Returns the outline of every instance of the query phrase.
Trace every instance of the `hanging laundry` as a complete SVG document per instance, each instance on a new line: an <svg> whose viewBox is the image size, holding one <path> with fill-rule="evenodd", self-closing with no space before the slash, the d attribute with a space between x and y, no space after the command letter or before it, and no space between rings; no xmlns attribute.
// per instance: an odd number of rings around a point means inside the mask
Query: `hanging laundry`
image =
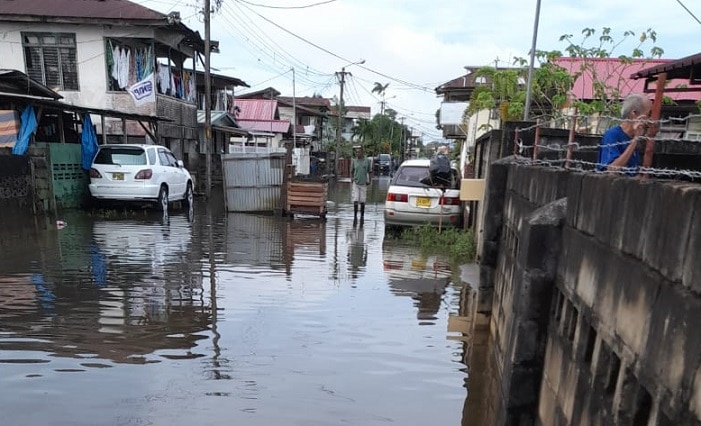
<svg viewBox="0 0 701 426"><path fill-rule="evenodd" d="M128 75L128 85L129 87L133 85L137 82L136 61L136 50L129 50L128 55L129 70Z"/></svg>
<svg viewBox="0 0 701 426"><path fill-rule="evenodd" d="M21 125L17 141L12 150L13 155L23 155L26 151L28 147L32 134L34 134L38 126L38 123L32 105L27 105L21 115Z"/></svg>
<svg viewBox="0 0 701 426"><path fill-rule="evenodd" d="M129 64L129 59L128 50L128 48L121 49L120 57L119 70L119 77L118 82L120 89L126 89L128 86Z"/></svg>
<svg viewBox="0 0 701 426"><path fill-rule="evenodd" d="M111 72L111 76L119 85L120 66L120 62L121 50L119 46L114 46L112 54L114 63Z"/></svg>

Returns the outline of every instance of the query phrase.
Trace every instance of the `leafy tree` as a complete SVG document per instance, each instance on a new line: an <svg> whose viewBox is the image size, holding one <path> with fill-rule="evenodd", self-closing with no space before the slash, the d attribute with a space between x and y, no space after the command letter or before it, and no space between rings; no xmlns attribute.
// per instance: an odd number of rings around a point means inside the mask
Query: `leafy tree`
<svg viewBox="0 0 701 426"><path fill-rule="evenodd" d="M576 107L582 115L618 115L622 90L630 75L599 75L594 62L599 59L617 57L622 65L633 63L634 59L646 58L643 48L650 43L647 59L660 58L665 51L656 45L657 33L650 28L638 34L626 30L619 41L612 36L610 28L605 27L597 38L597 31L589 27L582 30L582 38L576 42L573 35L567 34L560 37L560 41L566 43L565 50L567 57L560 51L535 51L540 66L534 70L531 88L531 118L559 118L562 114L562 109L569 105L571 89L578 78L585 78L592 82L593 93L590 100L575 99L570 106ZM517 57L513 59L515 67L507 69L482 68L475 75L479 77L484 77L492 83L474 89L466 115L470 115L482 109L499 109L502 121L521 119L525 108L528 62L525 58ZM562 57L577 58L581 65L572 73L556 65L552 60ZM637 43L630 54L614 56L623 43L633 37L637 37Z"/></svg>
<svg viewBox="0 0 701 426"><path fill-rule="evenodd" d="M385 114L377 114L370 120L359 120L353 130L354 138L356 138L366 147L366 151L372 155L377 155L380 153L390 153L397 156L401 151L403 145L410 136L410 131L406 126L396 121L396 111L388 109Z"/></svg>

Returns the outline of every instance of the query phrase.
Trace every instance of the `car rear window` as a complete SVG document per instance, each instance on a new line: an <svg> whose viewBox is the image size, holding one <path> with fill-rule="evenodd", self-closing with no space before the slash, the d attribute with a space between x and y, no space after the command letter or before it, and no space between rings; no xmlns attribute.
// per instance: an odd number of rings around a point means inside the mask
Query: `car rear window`
<svg viewBox="0 0 701 426"><path fill-rule="evenodd" d="M392 185L415 187L422 187L431 186L426 184L429 177L429 171L428 166L401 166L397 172L392 182ZM460 180L458 179L457 170L451 169L454 184L451 187L451 189L459 189L460 185Z"/></svg>
<svg viewBox="0 0 701 426"><path fill-rule="evenodd" d="M111 147L109 148L101 148L96 156L94 163L97 164L108 164L131 165L148 165L146 155L143 149L135 147Z"/></svg>
<svg viewBox="0 0 701 426"><path fill-rule="evenodd" d="M428 177L428 167L414 166L406 166L400 167L394 178L393 185L405 186L420 187L426 186L420 182L421 180Z"/></svg>
<svg viewBox="0 0 701 426"><path fill-rule="evenodd" d="M391 158L392 157L388 154L380 154L379 156L379 160L382 162L389 162Z"/></svg>

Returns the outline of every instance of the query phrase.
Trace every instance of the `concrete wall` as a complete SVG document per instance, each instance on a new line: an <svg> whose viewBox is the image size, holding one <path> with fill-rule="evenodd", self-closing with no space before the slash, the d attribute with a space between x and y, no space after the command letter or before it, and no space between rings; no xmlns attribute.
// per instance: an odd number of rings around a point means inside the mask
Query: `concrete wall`
<svg viewBox="0 0 701 426"><path fill-rule="evenodd" d="M696 330L701 310L701 263L695 257L701 245L701 186L694 183L647 180L516 165L506 158L493 164L487 197L481 269L481 287L493 287L492 326L498 370L501 376L502 413L498 424L629 424L634 425L701 424L701 336Z"/></svg>

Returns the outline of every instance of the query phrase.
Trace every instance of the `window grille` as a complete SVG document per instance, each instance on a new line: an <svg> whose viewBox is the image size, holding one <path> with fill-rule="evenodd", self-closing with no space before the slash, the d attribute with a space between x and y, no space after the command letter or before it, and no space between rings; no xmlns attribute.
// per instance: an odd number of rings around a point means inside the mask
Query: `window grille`
<svg viewBox="0 0 701 426"><path fill-rule="evenodd" d="M25 66L27 75L54 90L79 90L76 54L76 47L75 34L67 33L22 33L22 40L25 59Z"/></svg>

